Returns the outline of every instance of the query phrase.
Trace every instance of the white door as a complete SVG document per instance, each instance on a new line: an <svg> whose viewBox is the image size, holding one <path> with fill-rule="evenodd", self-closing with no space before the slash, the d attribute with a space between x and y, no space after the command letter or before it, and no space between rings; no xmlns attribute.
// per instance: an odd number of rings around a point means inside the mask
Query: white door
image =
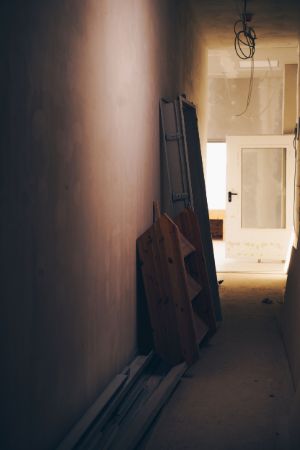
<svg viewBox="0 0 300 450"><path fill-rule="evenodd" d="M228 136L226 140L227 144L227 196L225 229L226 257L250 261L285 261L291 236L293 224L294 172L294 159L293 136L289 135L271 136Z"/></svg>

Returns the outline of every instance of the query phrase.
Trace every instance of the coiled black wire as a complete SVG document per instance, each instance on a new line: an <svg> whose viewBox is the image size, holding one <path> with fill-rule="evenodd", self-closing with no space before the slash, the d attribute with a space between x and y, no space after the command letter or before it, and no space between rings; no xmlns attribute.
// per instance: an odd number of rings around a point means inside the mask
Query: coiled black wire
<svg viewBox="0 0 300 450"><path fill-rule="evenodd" d="M253 58L255 51L255 40L257 39L256 34L253 28L248 25L249 16L247 13L247 0L244 0L244 9L241 14L241 18L235 22L234 26L234 30L235 36L234 45L237 56L241 59L249 59Z"/></svg>
<svg viewBox="0 0 300 450"><path fill-rule="evenodd" d="M234 30L235 36L234 45L236 53L239 58L244 60L251 59L251 69L249 82L249 86L247 98L246 105L244 109L241 113L235 115L235 117L239 117L244 115L247 111L249 107L251 101L254 79L254 60L255 46L256 34L253 28L248 25L249 18L249 14L247 14L247 0L244 0L244 10L240 15L240 19L235 22L234 26Z"/></svg>

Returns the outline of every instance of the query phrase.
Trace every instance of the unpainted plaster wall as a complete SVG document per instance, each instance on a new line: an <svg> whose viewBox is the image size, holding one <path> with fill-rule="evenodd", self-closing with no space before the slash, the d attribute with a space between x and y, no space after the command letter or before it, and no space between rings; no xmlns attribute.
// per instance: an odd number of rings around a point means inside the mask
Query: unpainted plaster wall
<svg viewBox="0 0 300 450"><path fill-rule="evenodd" d="M1 350L1 407L2 413L0 447L4 449L49 449L54 447L115 374L133 357L137 349L136 330L136 239L152 222L152 201L159 198L159 126L158 101L161 96L173 96L184 91L193 96L204 89L205 66L200 66L205 50L193 44L197 38L196 27L188 28L189 13L182 16L184 1L158 0L85 0L54 0L20 2L11 0L2 3L1 16L1 156L1 297L2 301ZM200 121L205 122L205 104L200 103ZM198 80L192 81L195 72Z"/></svg>
<svg viewBox="0 0 300 450"><path fill-rule="evenodd" d="M245 110L249 87L249 78L214 78L212 77L208 79L208 119L207 136L209 141L225 141L227 135L248 135L281 134L282 128L282 96L283 84L282 77L270 77L266 72L266 76L261 78L254 78L251 100L249 107L245 113L240 115Z"/></svg>
<svg viewBox="0 0 300 450"><path fill-rule="evenodd" d="M283 93L283 105L282 132L284 134L293 134L297 117L297 78L298 64L286 64L284 67Z"/></svg>
<svg viewBox="0 0 300 450"><path fill-rule="evenodd" d="M300 348L299 344L300 340L300 304L299 300L300 292L299 274L300 268L300 253L299 230L299 203L299 180L300 176L299 151L299 141L296 141L296 183L294 217L294 225L296 237L296 243L292 250L291 260L289 268L285 296L285 301L281 325L283 337L288 357L296 393L291 409L289 424L289 440L290 450L298 450L300 446L300 434L299 430L300 410ZM297 80L298 91L297 100L297 118L300 114L300 80L299 76L300 56L299 57Z"/></svg>
<svg viewBox="0 0 300 450"><path fill-rule="evenodd" d="M178 17L178 40L176 44L176 51L178 56L179 70L178 69L179 81L182 91L180 92L186 94L188 99L192 101L196 106L198 119L198 126L201 144L201 152L204 163L203 164L205 169L207 133L208 97L208 87L207 83L208 63L207 45L201 24L201 9L203 5L194 0L186 0L179 2Z"/></svg>
<svg viewBox="0 0 300 450"><path fill-rule="evenodd" d="M281 319L281 326L283 338L288 358L296 394L292 403L289 420L289 450L298 450L300 446L299 422L300 418L300 349L299 345L300 339L300 331L299 327L300 317L300 305L299 301L300 291L299 273L300 265L300 259L299 242L298 249L293 248L288 274L283 312Z"/></svg>

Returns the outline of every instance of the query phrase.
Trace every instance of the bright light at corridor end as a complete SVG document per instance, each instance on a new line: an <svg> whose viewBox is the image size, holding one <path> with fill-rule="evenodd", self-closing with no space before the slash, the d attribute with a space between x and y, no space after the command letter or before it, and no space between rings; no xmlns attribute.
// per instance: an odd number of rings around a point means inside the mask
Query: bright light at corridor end
<svg viewBox="0 0 300 450"><path fill-rule="evenodd" d="M226 204L226 143L222 142L211 142L207 144L206 169L206 184L207 198L209 210L225 210Z"/></svg>

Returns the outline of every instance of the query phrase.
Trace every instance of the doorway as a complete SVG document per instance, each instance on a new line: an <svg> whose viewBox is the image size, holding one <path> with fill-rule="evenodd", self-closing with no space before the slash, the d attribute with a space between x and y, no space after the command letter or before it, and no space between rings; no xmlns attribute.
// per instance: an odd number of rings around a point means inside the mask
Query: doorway
<svg viewBox="0 0 300 450"><path fill-rule="evenodd" d="M226 142L209 142L207 148L206 185L211 227L217 271L226 272L285 273L285 261L287 260L292 237L293 195L293 178L290 174L294 172L294 164L292 142L292 136L235 136L227 137Z"/></svg>

